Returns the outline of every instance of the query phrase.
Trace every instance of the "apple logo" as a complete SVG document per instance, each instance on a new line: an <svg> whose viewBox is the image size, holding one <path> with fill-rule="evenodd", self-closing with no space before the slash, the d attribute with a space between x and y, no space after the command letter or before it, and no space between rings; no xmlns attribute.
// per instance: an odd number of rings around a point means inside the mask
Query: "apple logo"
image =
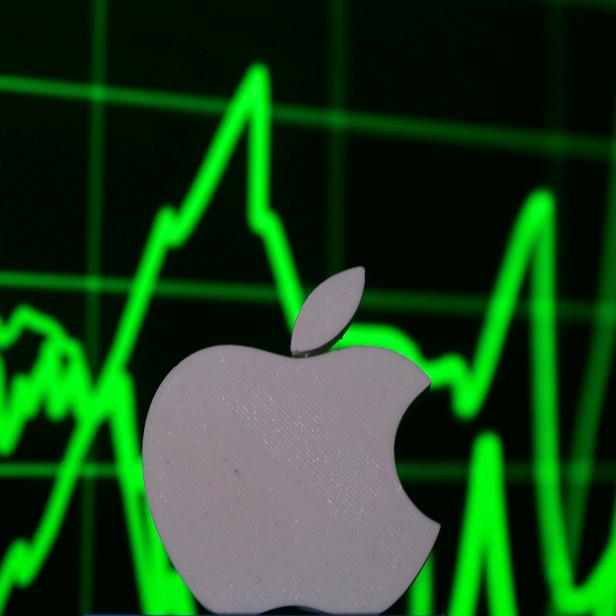
<svg viewBox="0 0 616 616"><path fill-rule="evenodd" d="M217 346L195 352L172 369L157 390L148 412L143 439L143 470L148 502L158 532L174 566L200 603L214 613L259 613L288 605L329 613L382 613L404 593L429 555L441 526L421 513L408 498L399 481L394 460L395 436L400 420L412 401L431 383L427 375L412 362L395 352L375 347L355 347L325 352L346 331L360 302L364 285L364 268L356 267L329 277L311 293L302 307L291 337L292 358L242 346Z"/></svg>

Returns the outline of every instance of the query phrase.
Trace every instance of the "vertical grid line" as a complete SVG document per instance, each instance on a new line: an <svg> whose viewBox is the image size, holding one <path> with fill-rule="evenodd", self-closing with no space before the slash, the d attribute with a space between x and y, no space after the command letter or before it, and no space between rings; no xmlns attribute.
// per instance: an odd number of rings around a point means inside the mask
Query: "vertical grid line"
<svg viewBox="0 0 616 616"><path fill-rule="evenodd" d="M89 276L100 276L102 255L102 215L103 206L105 109L102 97L96 97L90 102L89 117L87 196L86 235L86 269ZM94 577L95 521L96 497L96 476L82 479L81 508L80 597L80 612L92 612ZM96 94L96 88L104 83L106 70L106 36L107 14L106 0L92 0L91 11L91 50L90 78ZM93 375L98 371L100 356L100 309L101 297L98 289L90 288L86 296L85 321L85 348ZM92 447L88 457L89 462L96 462L96 448Z"/></svg>
<svg viewBox="0 0 616 616"><path fill-rule="evenodd" d="M616 323L605 319L603 304L594 306L594 316L589 341L588 352L581 381L579 398L577 402L572 433L572 459L580 468L581 480L569 487L566 504L567 517L567 529L573 566L578 564L584 531L589 497L592 483L597 481L596 470L596 450L602 413L607 409L605 404L614 362L614 354L616 346ZM608 174L605 218L602 230L601 255L598 269L597 302L616 301L616 181L616 112L613 117L612 140L612 156Z"/></svg>
<svg viewBox="0 0 616 616"><path fill-rule="evenodd" d="M328 196L327 219L327 259L326 263L328 276L343 269L345 248L345 193L346 135L337 122L331 128L328 144ZM347 0L330 0L329 7L329 92L330 104L334 112L340 112L345 108L346 100L348 61L348 7Z"/></svg>
<svg viewBox="0 0 616 616"><path fill-rule="evenodd" d="M566 30L566 15L561 2L552 1L548 8L548 57L547 70L548 124L550 132L555 132L564 129L565 99L565 66L564 61ZM564 158L555 152L549 159L549 168L550 182L555 193L557 201L562 206L564 194L563 186L564 170Z"/></svg>
<svg viewBox="0 0 616 616"><path fill-rule="evenodd" d="M547 105L549 130L553 131L562 128L564 124L564 105L565 101L564 82L564 62L566 26L564 9L560 1L551 1L547 7ZM562 207L565 201L565 192L563 188L564 170L564 158L556 153L550 157L548 165L548 173L550 185L556 197L556 202ZM555 609L552 600L548 593L547 608L546 612L547 616L554 616Z"/></svg>

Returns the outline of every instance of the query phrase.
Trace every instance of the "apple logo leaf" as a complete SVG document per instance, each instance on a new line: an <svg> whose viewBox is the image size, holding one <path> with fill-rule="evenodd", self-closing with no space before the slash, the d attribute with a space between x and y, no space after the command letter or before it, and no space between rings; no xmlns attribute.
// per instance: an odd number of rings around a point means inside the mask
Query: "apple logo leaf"
<svg viewBox="0 0 616 616"><path fill-rule="evenodd" d="M304 303L295 323L291 340L291 351L293 356L304 357L317 354L325 351L341 338L350 325L362 298L365 280L365 271L363 267L359 266L338 273L328 278L313 290Z"/></svg>

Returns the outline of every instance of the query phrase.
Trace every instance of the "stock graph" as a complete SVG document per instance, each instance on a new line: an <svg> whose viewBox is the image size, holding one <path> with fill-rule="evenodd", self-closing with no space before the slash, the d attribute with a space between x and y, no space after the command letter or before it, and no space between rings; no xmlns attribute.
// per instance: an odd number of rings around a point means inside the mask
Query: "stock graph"
<svg viewBox="0 0 616 616"><path fill-rule="evenodd" d="M609 488L616 478L610 458L598 461L602 427L610 424L609 387L614 338L616 279L616 198L611 160L615 155L612 140L404 118L275 104L276 71L267 64L248 65L228 99L105 84L104 41L107 3L98 0L92 4L92 83L8 74L0 76L1 94L88 105L87 274L11 269L0 272L0 283L17 296L11 305L3 301L0 340L2 351L0 438L3 478L11 482L49 481L49 490L39 502L29 530L15 533L17 514L5 521L4 549L0 564L0 613L20 613L23 596L33 597L40 578L78 598L79 609L191 614L199 609L165 555L147 510L141 472L140 434L150 395L174 356L210 344L209 330L219 330L225 316L210 317L206 305L237 303L251 329L262 329L257 322L264 307L277 316L264 320L270 329L254 334L255 346L283 348L309 286L299 272L319 270L302 264L317 240L290 232L292 218L310 234L310 211L277 210L275 143L290 144L282 138L275 140L275 124L319 126L333 133L328 145L331 167L340 171L345 147L340 140L344 130L466 145L604 161L608 168L601 239L595 271L600 275L596 302L589 307L581 302L561 303L557 289L559 265L563 260L557 242L562 193L547 182L523 186L496 254L490 255L486 297L413 292L405 279L403 289L367 291L364 310L339 344L385 346L415 360L432 377L434 404L424 400L419 419L409 412L397 440L399 474L408 492L426 513L453 528L396 609L422 615L445 609L450 614L521 614L529 610L568 614L614 614L616 610L616 513L613 490L591 499L600 472ZM106 107L194 114L212 118L196 166L176 179L180 195L175 203L153 202L150 216L138 210L144 242L128 239L136 258L131 275L103 275L104 155ZM236 217L219 221L226 228L231 220L255 240L247 254L263 253L256 265L267 277L249 283L217 280L239 246L207 236L207 223L223 205L232 202ZM563 401L561 368L562 320L589 324L577 407ZM27 292L85 296L83 339L62 319L62 302L51 312L18 295ZM23 460L22 447L34 427L40 443L44 423L66 427L56 463ZM73 548L62 541L77 501L81 507L80 560L73 582L53 573L63 553ZM117 486L116 519L106 539L92 542L100 499L90 493L98 480ZM334 207L327 217L327 268L344 263L343 211ZM464 339L431 349L429 339L442 320L470 316L476 320ZM187 328L180 346L167 354L144 334L161 300L167 302L154 332L171 346L161 329ZM579 562L597 510L608 511L580 577ZM505 404L515 379L501 376L511 370L528 375L528 394ZM109 540L126 543L126 549L101 567L95 553ZM420 257L437 262L425 248L394 269L396 276L410 275ZM528 534L519 508L529 510L537 540L521 547L515 537ZM182 270L173 256L188 252L191 278L165 277L165 272ZM218 196L228 176L243 177L243 193L232 188L226 201ZM328 198L335 204L344 199L343 179L331 177ZM9 364L25 338L35 344L18 369ZM397 310L432 319L423 329L396 318ZM514 418L502 428L480 421L491 411ZM353 8L335 1L328 16L337 24ZM509 460L517 442L529 443L527 461ZM131 577L119 592L114 584L115 563ZM434 448L420 448L415 430L434 436ZM529 338L526 349L511 351L520 330ZM512 489L518 476L530 490L521 497ZM149 344L145 363L134 360L143 344ZM198 309L187 318L185 300L197 303ZM245 278L252 263L234 262ZM380 216L376 203L366 205L373 220ZM335 79L331 98L342 104ZM112 310L105 311L102 297L112 297ZM213 280L198 280L203 265ZM459 483L458 493L444 486L450 480ZM495 390L505 393L493 410ZM104 588L105 599L95 596L93 587ZM447 449L468 459L446 458ZM565 422L572 447L562 436ZM403 213L388 226L408 220ZM491 217L479 215L489 230ZM210 261L198 260L201 247ZM444 261L456 258L442 249Z"/></svg>

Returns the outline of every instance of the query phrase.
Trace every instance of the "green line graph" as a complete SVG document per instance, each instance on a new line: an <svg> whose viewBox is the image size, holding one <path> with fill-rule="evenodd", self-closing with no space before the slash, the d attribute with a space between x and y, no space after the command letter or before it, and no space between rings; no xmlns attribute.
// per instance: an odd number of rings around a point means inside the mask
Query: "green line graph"
<svg viewBox="0 0 616 616"><path fill-rule="evenodd" d="M251 66L227 107L208 149L179 206L164 205L156 213L112 341L98 374L92 374L84 345L69 334L57 319L28 305L20 305L0 325L0 348L9 349L28 331L43 339L32 371L7 378L4 362L0 363L0 453L7 457L15 450L29 421L43 411L51 422L72 416L76 422L39 523L32 537L15 539L0 561L0 614L4 611L14 590L32 584L53 548L95 435L105 425L109 425L140 603L144 613L194 614L196 606L182 581L171 567L148 514L142 479L134 383L127 367L136 345L169 251L182 249L205 216L230 159L245 130L248 134L248 182L246 219L249 230L262 241L272 275L275 296L290 330L305 296L283 223L269 203L271 99L269 75L264 65ZM420 364L431 376L434 389L449 389L454 413L462 421L470 421L480 412L492 385L518 305L524 280L529 279L531 291L528 311L531 346L533 459L531 469L534 479L537 520L540 532L542 564L551 600L558 610L570 613L614 614L616 607L616 508L608 540L590 574L579 585L575 581L575 564L568 554L567 526L560 486L558 368L556 359L555 226L556 205L551 191L538 187L523 202L511 233L470 362L455 351L433 358L425 357L419 345L401 329L382 323L355 323L347 332L342 345L379 345L400 352ZM457 616L473 613L484 578L487 585L490 610L494 614L518 614L509 540L504 473L504 445L498 434L481 433L472 446L466 507L448 613ZM418 577L409 596L410 611L433 609L433 562ZM587 441L575 462L582 466L583 481L588 482L594 447ZM596 323L612 328L614 320L598 311ZM600 299L613 309L614 297L607 293ZM588 420L581 414L582 433ZM606 358L612 351L603 347L602 353Z"/></svg>

